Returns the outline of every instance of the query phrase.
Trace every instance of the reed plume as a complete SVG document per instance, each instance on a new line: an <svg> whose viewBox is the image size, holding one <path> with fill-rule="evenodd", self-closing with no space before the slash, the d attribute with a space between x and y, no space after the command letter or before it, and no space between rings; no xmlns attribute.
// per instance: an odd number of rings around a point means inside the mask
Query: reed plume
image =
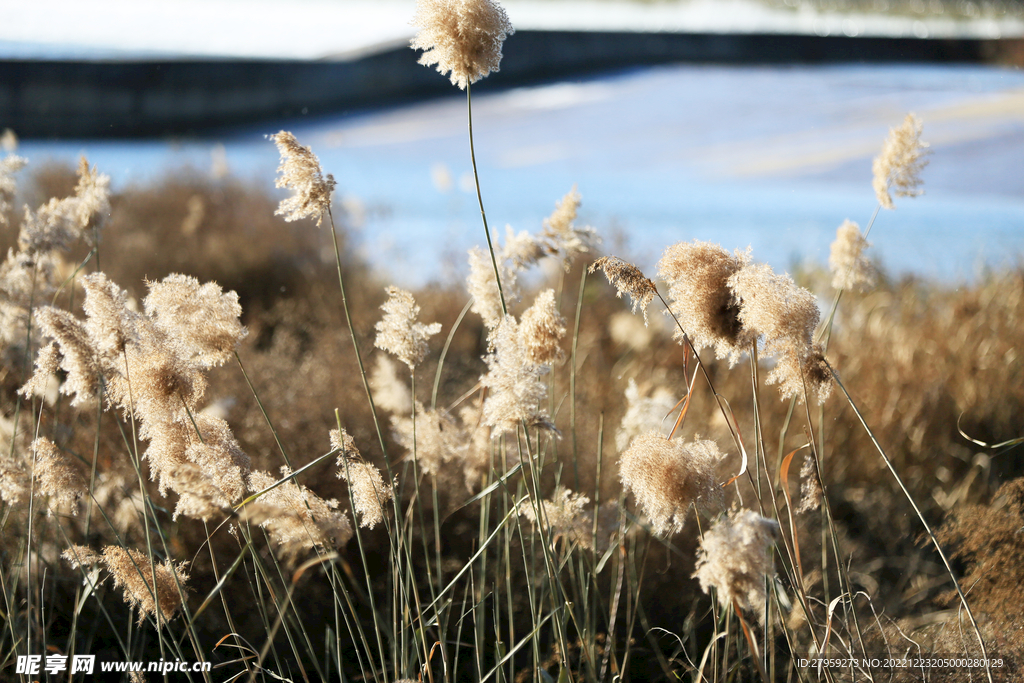
<svg viewBox="0 0 1024 683"><path fill-rule="evenodd" d="M546 412L540 405L547 392L541 377L549 368L529 361L527 348L518 323L513 317L506 317L499 325L494 336L494 352L485 357L489 372L480 380L490 391L483 408L483 423L501 432L514 432L519 424L524 421L527 426L538 426L555 429Z"/></svg>
<svg viewBox="0 0 1024 683"><path fill-rule="evenodd" d="M71 506L88 493L87 485L80 469L75 460L58 449L52 441L45 437L39 437L32 442L30 450L34 454L36 461L34 470L39 492Z"/></svg>
<svg viewBox="0 0 1024 683"><path fill-rule="evenodd" d="M926 158L928 145L920 140L923 127L922 121L911 112L899 127L891 129L879 156L873 160L873 185L879 204L886 209L895 209L890 190L898 197L910 197L922 195L920 173L928 162Z"/></svg>
<svg viewBox="0 0 1024 683"><path fill-rule="evenodd" d="M304 486L290 480L260 495L257 507L246 506L247 518L266 528L271 537L282 549L285 555L296 556L302 551L318 547L327 548L342 547L352 538L353 531L345 511L338 511L338 500L324 500ZM251 491L258 492L268 488L278 482L270 473L255 469L249 476L249 487ZM288 467L283 467L281 471L284 478L291 473Z"/></svg>
<svg viewBox="0 0 1024 683"><path fill-rule="evenodd" d="M636 438L620 457L620 477L624 488L634 494L640 507L649 519L656 535L666 537L682 531L688 509L692 504L707 510L720 505L723 497L722 491L715 478L715 469L722 456L715 441L697 440L687 443L680 440L670 440L653 430Z"/></svg>
<svg viewBox="0 0 1024 683"><path fill-rule="evenodd" d="M378 354L374 365L371 369L368 381L373 393L376 406L386 411L399 415L409 414L413 406L411 393L408 382L398 377L398 365L389 356Z"/></svg>
<svg viewBox="0 0 1024 683"><path fill-rule="evenodd" d="M743 326L739 318L740 309L732 290L728 287L729 279L750 262L749 251L730 254L719 245L695 240L691 243L681 242L667 248L658 264L658 275L669 284L670 310L696 349L714 347L718 358L729 358L731 363L735 363L743 353L747 352L754 338L751 330ZM675 335L681 340L682 334L677 328Z"/></svg>
<svg viewBox="0 0 1024 683"><path fill-rule="evenodd" d="M833 276L832 285L835 289L863 292L873 288L877 281L878 273L870 259L865 254L866 249L871 246L862 233L857 223L847 220L837 229L836 239L831 246L828 266Z"/></svg>
<svg viewBox="0 0 1024 683"><path fill-rule="evenodd" d="M550 499L542 500L541 505L545 524L552 539L562 538L586 548L593 548L593 513L586 510L586 506L590 503L589 497L559 486L553 493ZM517 512L531 522L537 524L537 511L532 504L526 503L518 507Z"/></svg>
<svg viewBox="0 0 1024 683"><path fill-rule="evenodd" d="M338 471L337 476L347 482L351 490L355 514L359 517L361 527L371 529L384 520L384 505L393 498L393 484L385 484L379 469L364 461L355 445L354 439L344 430L330 430L331 447L340 451L337 459Z"/></svg>
<svg viewBox="0 0 1024 683"><path fill-rule="evenodd" d="M647 309L649 304L657 294L657 290L653 282L645 276L638 267L614 256L606 256L598 259L588 268L590 273L600 270L604 273L610 284L616 288L618 297L625 293L630 296L633 313L639 307L644 314L645 326L648 322Z"/></svg>
<svg viewBox="0 0 1024 683"><path fill-rule="evenodd" d="M562 260L564 269L568 271L570 262L578 255L589 252L601 241L593 227L577 227L575 223L581 201L581 196L575 185L558 203L552 214L544 220L540 237L548 253Z"/></svg>
<svg viewBox="0 0 1024 683"><path fill-rule="evenodd" d="M559 314L555 300L555 290L549 289L541 292L536 298L533 305L523 313L520 325L520 332L524 341L527 361L536 365L553 366L565 361L565 352L560 345L567 332L565 319Z"/></svg>
<svg viewBox="0 0 1024 683"><path fill-rule="evenodd" d="M11 208L11 201L15 194L17 187L15 175L27 165L27 160L21 157L9 154L0 160L0 226L5 226L8 222L7 215Z"/></svg>
<svg viewBox="0 0 1024 683"><path fill-rule="evenodd" d="M319 160L309 147L300 145L292 133L283 131L269 136L278 148L281 158L275 185L279 188L286 188L292 191L293 195L281 201L275 215L281 215L289 222L307 218L315 219L318 228L330 208L331 195L336 185L333 175L329 174L324 177Z"/></svg>
<svg viewBox="0 0 1024 683"><path fill-rule="evenodd" d="M813 335L820 318L815 296L806 289L797 286L788 275L775 273L767 264L745 265L727 280L739 305L738 319L753 338L763 337L765 354L777 358L776 366L769 372L766 383L779 383L783 399L795 396L802 399L806 388L822 402L828 397L832 387L831 375L825 366L822 348L813 343Z"/></svg>
<svg viewBox="0 0 1024 683"><path fill-rule="evenodd" d="M616 448L621 453L627 450L634 439L649 432L662 432L666 419L677 406L677 402L669 390L659 386L648 396L642 396L635 380L630 378L625 393L626 409L615 437Z"/></svg>
<svg viewBox="0 0 1024 683"><path fill-rule="evenodd" d="M412 370L422 361L429 349L427 339L441 331L441 323L424 324L416 321L421 311L410 292L392 286L387 288L389 299L380 307L384 312L383 319L376 324L377 335L375 342L376 347L391 353Z"/></svg>
<svg viewBox="0 0 1024 683"><path fill-rule="evenodd" d="M449 76L451 83L462 89L498 70L502 56L502 43L514 30L503 8L493 0L419 0L412 24L420 29L411 42L412 49L425 50L418 63L426 66L437 65L438 72Z"/></svg>
<svg viewBox="0 0 1024 683"><path fill-rule="evenodd" d="M764 518L750 510L733 508L727 516L721 518L702 538L698 556L695 575L706 593L713 587L717 590L719 601L723 607L730 608L734 600L743 609L762 612L765 600L765 576L773 574L772 546L780 533L779 524L775 520Z"/></svg>
<svg viewBox="0 0 1024 683"><path fill-rule="evenodd" d="M136 549L127 549L117 546L106 546L102 554L103 562L113 578L115 587L121 588L125 602L139 611L139 625L144 622L146 615L153 616L159 626L170 620L182 605L182 601L178 586L183 590L188 579L187 569L190 564L186 561L175 564L168 559L155 566L155 575L148 556Z"/></svg>

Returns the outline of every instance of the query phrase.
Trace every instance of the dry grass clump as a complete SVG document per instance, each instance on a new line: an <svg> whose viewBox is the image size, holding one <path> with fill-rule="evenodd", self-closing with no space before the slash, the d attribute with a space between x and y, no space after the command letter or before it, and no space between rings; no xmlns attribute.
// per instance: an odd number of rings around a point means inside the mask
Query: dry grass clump
<svg viewBox="0 0 1024 683"><path fill-rule="evenodd" d="M1017 439L1024 391L1017 355L1024 342L1024 277L1016 270L955 289L909 281L846 297L823 324L812 292L741 252L698 241L671 246L658 264L673 315L695 348L715 347L718 358L695 359L682 334L644 325L571 260L597 245L594 230L576 226L580 196L574 187L545 222L470 253L468 285L478 316L466 316L464 292L431 288L416 292L381 287L360 265L320 258L337 233L292 230L273 217L276 202L223 179L135 190L112 197L106 228L117 228L118 259L94 250L104 185L86 165L80 178L65 182L64 223L19 220L12 228L38 231L4 265L0 302L22 326L7 336L0 383L0 530L0 591L12 624L0 630L0 651L20 654L46 645L79 652L87 623L126 660L149 654L216 658L235 675L286 679L545 680L544 675L582 680L739 680L764 665L776 678L799 679L792 656L819 647L840 655L909 641L976 654L981 633L1000 654L1022 651L1020 619L1004 607L1018 582L1021 485L1006 485L986 508L974 504L1021 467L980 444ZM333 186L311 151L281 133L291 196L280 209L293 218L323 219ZM145 265L118 263L152 248L145 223L125 224L149 212L172 253L181 242L204 244L195 265L207 278L159 273L143 285L107 275ZM647 317L659 286L622 258L602 257L592 264ZM833 268L847 290L865 284L864 234L849 223L839 233ZM130 627L116 595L95 588L104 566L133 609L167 627L157 639ZM958 567L980 628L936 610ZM960 564L948 569L914 542L923 521L945 516L940 542ZM833 379L829 365L842 371L844 401L796 408L808 394L824 400ZM207 599L200 606L181 603L185 568L164 558L188 555L190 580ZM757 611L759 624L725 617L700 588L729 610ZM765 374L790 401L764 400ZM524 274L545 259L558 265L536 281ZM78 250L86 264L58 291ZM237 294L209 280L209 274L245 285ZM77 573L70 582L58 567L61 551ZM34 299L33 279L48 287L45 300ZM241 269L224 253L253 256ZM187 623L168 623L178 610L192 615ZM746 351L750 368L731 367ZM246 232L243 217L263 226ZM699 524L685 524L693 506Z"/></svg>
<svg viewBox="0 0 1024 683"><path fill-rule="evenodd" d="M966 505L953 509L938 533L940 540L952 549L951 554L963 562L967 569L960 581L965 591L969 591L972 607L986 617L985 632L994 651L1024 655L1024 617L1019 608L1020 589L1024 581L1024 478L1018 478L1002 484L989 505ZM947 599L956 604L956 596L951 591Z"/></svg>
<svg viewBox="0 0 1024 683"><path fill-rule="evenodd" d="M464 89L492 72L498 72L502 54L502 43L514 30L503 8L493 0L418 0L416 13L411 23L420 29L411 42L412 49L425 50L418 63L427 66L436 64L438 73L448 74L452 84Z"/></svg>

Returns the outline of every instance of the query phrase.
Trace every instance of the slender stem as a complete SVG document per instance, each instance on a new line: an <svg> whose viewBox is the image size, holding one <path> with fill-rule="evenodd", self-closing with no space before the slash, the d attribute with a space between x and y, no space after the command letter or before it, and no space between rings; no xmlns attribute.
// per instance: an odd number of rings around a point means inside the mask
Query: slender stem
<svg viewBox="0 0 1024 683"><path fill-rule="evenodd" d="M508 313L506 302L501 282L496 256L487 222L478 175L473 134L473 126L471 92L471 86L467 83L466 89L467 95L468 127L471 158L476 191L486 238L498 289L503 315L507 317Z"/></svg>

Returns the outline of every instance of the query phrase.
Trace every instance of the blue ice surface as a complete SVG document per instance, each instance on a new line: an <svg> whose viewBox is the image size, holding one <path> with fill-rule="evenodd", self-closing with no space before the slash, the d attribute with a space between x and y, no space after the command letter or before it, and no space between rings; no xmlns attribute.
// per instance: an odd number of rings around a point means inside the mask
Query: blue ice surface
<svg viewBox="0 0 1024 683"><path fill-rule="evenodd" d="M1024 75L1020 70L984 66L860 65L779 67L672 65L480 94L473 98L477 159L489 226L503 240L506 226L535 233L560 198L575 184L584 199L579 221L594 226L604 238L603 248L652 270L663 248L675 242L696 239L715 241L730 249L752 247L754 258L785 270L805 262L825 263L837 227L847 218L866 225L875 209L871 164L889 130L913 110L924 120L924 140L932 142L922 197L896 198L896 211L881 211L870 235L877 256L892 275L916 274L951 283L972 279L985 269L1018 265L1024 247ZM358 248L397 284L414 287L432 281L455 282L465 275L465 250L484 241L475 191L471 189L465 94L453 88L450 98L319 118L310 117L237 128L204 140L26 142L18 152L36 162L49 158L73 162L80 153L113 177L116 185L152 181L171 168L206 174L214 146L222 144L233 173L271 185L279 157L265 135L287 128L318 155L325 170L337 178ZM442 167L454 186L440 188L434 180Z"/></svg>

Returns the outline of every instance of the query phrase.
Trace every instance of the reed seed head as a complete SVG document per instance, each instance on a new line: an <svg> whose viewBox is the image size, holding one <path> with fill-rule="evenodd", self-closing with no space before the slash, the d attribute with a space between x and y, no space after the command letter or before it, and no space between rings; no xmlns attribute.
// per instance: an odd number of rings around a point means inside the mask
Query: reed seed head
<svg viewBox="0 0 1024 683"><path fill-rule="evenodd" d="M689 337L695 348L714 347L718 358L729 357L734 364L749 347L754 337L740 322L738 305L728 283L730 278L750 262L749 251L731 254L719 245L695 240L691 243L682 242L668 247L658 265L658 275L669 284L670 310ZM680 332L677 328L675 335L682 341Z"/></svg>
<svg viewBox="0 0 1024 683"><path fill-rule="evenodd" d="M286 555L296 556L299 552L317 547L331 548L344 546L354 533L345 511L338 511L338 502L334 499L324 500L304 486L290 480L262 494L259 499L264 512L260 525L266 528L274 541L279 544ZM250 490L255 493L270 487L278 481L268 472L257 470L251 473L249 480ZM290 470L286 467L282 467L282 476L289 476Z"/></svg>
<svg viewBox="0 0 1024 683"><path fill-rule="evenodd" d="M657 294L657 290L653 282L645 276L638 267L614 256L606 256L598 259L588 268L590 273L600 270L604 273L610 284L616 288L618 297L625 293L630 296L633 313L639 307L644 314L645 326L648 322L647 309L649 304Z"/></svg>
<svg viewBox="0 0 1024 683"><path fill-rule="evenodd" d="M33 212L27 206L19 237L19 249L29 254L38 254L56 251L67 251L71 242L83 234L93 217L109 213L109 177L99 173L82 158L78 170L79 178L74 195L61 199L53 198Z"/></svg>
<svg viewBox="0 0 1024 683"><path fill-rule="evenodd" d="M74 397L70 405L77 406L92 399L101 394L100 379L100 365L91 339L85 325L68 312L57 308L45 307L36 311L36 319L43 334L53 339L59 347L62 358L59 366L66 372L66 378L61 388L61 393Z"/></svg>
<svg viewBox="0 0 1024 683"><path fill-rule="evenodd" d="M368 381L371 388L376 406L386 411L399 415L410 413L412 407L412 398L407 379L399 378L398 373L398 364L385 354L378 354L374 365L371 369Z"/></svg>
<svg viewBox="0 0 1024 683"><path fill-rule="evenodd" d="M829 266L833 276L832 285L835 289L863 292L873 288L877 281L877 271L865 252L870 245L862 234L857 223L847 220L838 228L836 238L830 249Z"/></svg>
<svg viewBox="0 0 1024 683"><path fill-rule="evenodd" d="M89 567L101 563L103 560L102 556L91 549L85 546L73 544L62 553L62 557L66 560L73 569L77 569L81 567Z"/></svg>
<svg viewBox="0 0 1024 683"><path fill-rule="evenodd" d="M490 391L483 408L483 423L501 432L514 432L522 421L528 426L541 426L553 428L546 412L540 406L547 392L541 377L549 369L531 362L528 357L526 344L518 323L510 316L502 320L494 334L494 352L485 357L489 372L480 380Z"/></svg>
<svg viewBox="0 0 1024 683"><path fill-rule="evenodd" d="M172 274L161 281L148 283L149 293L144 301L145 312L153 321L156 327L165 333L177 356L205 368L220 366L231 358L235 349L248 332L239 320L242 310L235 292L223 292L220 286L213 282L201 284L195 278L179 274Z"/></svg>
<svg viewBox="0 0 1024 683"><path fill-rule="evenodd" d="M462 89L493 72L498 72L502 54L502 43L514 30L503 8L493 0L419 0L412 24L420 29L411 42L411 48L424 51L418 62L425 66L437 65L438 72L449 76L452 83Z"/></svg>
<svg viewBox="0 0 1024 683"><path fill-rule="evenodd" d="M678 405L676 400L668 390L659 386L648 396L642 396L635 380L630 378L625 392L626 410L619 429L616 434L616 449L621 453L627 450L634 439L649 432L663 433L667 418Z"/></svg>
<svg viewBox="0 0 1024 683"><path fill-rule="evenodd" d="M87 485L80 469L72 458L60 451L52 441L45 437L39 437L32 442L31 449L36 459L35 472L39 492L63 503L71 505L87 494Z"/></svg>
<svg viewBox="0 0 1024 683"><path fill-rule="evenodd" d="M269 136L278 148L281 158L275 187L290 189L293 193L291 197L281 201L275 215L282 215L287 222L308 218L315 219L318 227L329 210L331 203L331 195L336 185L334 178L330 173L324 177L319 160L309 147L300 145L292 133L283 131Z"/></svg>
<svg viewBox="0 0 1024 683"><path fill-rule="evenodd" d="M0 457L0 497L8 506L17 507L27 501L31 490L31 481L29 475L20 463L13 460L4 452Z"/></svg>
<svg viewBox="0 0 1024 683"><path fill-rule="evenodd" d="M559 486L553 493L550 499L541 501L544 525L553 539L564 538L585 548L593 548L593 513L585 510L590 501L587 496ZM534 505L527 501L518 506L517 512L531 522L537 524L537 514Z"/></svg>
<svg viewBox="0 0 1024 683"><path fill-rule="evenodd" d="M14 131L9 128L5 128L0 136L0 148L6 155L12 155L17 150L18 144L18 138Z"/></svg>
<svg viewBox="0 0 1024 683"><path fill-rule="evenodd" d="M124 600L139 611L139 625L143 623L147 614L156 618L158 626L170 620L181 606L182 601L178 586L184 591L188 579L187 568L189 563L185 561L175 564L168 559L159 564L151 565L148 557L140 551L116 546L106 546L103 551L103 561L113 578L115 586L123 590Z"/></svg>
<svg viewBox="0 0 1024 683"><path fill-rule="evenodd" d="M575 186L558 202L552 214L544 220L541 235L551 255L559 257L563 260L563 266L568 272L570 263L577 255L590 252L600 239L593 227L576 227L575 222L582 197Z"/></svg>
<svg viewBox="0 0 1024 683"><path fill-rule="evenodd" d="M523 338L527 360L534 364L552 367L563 362L565 358L565 352L560 345L567 332L566 321L558 312L553 289L549 289L540 293L532 306L523 313L520 326L520 332Z"/></svg>
<svg viewBox="0 0 1024 683"><path fill-rule="evenodd" d="M712 586L717 589L719 601L724 608L730 608L734 599L742 609L763 612L765 596L765 576L773 573L772 546L780 534L779 524L774 520L765 518L747 509L733 509L728 515L720 519L703 537L697 561L695 576L699 579L702 589L709 593Z"/></svg>
<svg viewBox="0 0 1024 683"><path fill-rule="evenodd" d="M376 325L377 336L375 342L376 347L391 353L412 370L423 360L429 350L427 339L441 331L440 323L425 324L417 322L420 310L410 292L392 286L387 288L389 299L380 307L384 312L383 318Z"/></svg>
<svg viewBox="0 0 1024 683"><path fill-rule="evenodd" d="M923 129L922 121L910 112L899 127L891 129L880 154L873 162L873 187L880 205L887 209L895 208L890 192L904 198L922 195L920 173L927 164L928 144L921 141L920 137Z"/></svg>
<svg viewBox="0 0 1024 683"><path fill-rule="evenodd" d="M689 443L667 439L655 431L636 437L620 458L620 477L625 489L633 492L641 508L650 520L656 536L665 537L682 531L690 504L706 509L721 505L722 491L715 478L716 467L722 455L714 441L699 439Z"/></svg>
<svg viewBox="0 0 1024 683"><path fill-rule="evenodd" d="M8 221L7 214L11 208L11 202L17 189L15 174L27 165L27 160L9 153L8 155L0 159L0 226L5 226Z"/></svg>
<svg viewBox="0 0 1024 683"><path fill-rule="evenodd" d="M361 527L371 529L384 519L384 505L393 498L393 486L384 482L379 470L371 464L364 461L355 445L354 439L344 430L335 429L330 431L330 440L332 448L340 451L337 462L339 468L337 476L348 483L351 491L355 513L359 516Z"/></svg>
<svg viewBox="0 0 1024 683"><path fill-rule="evenodd" d="M823 401L831 391L831 376L824 364L824 358L821 348L813 345L813 335L820 318L815 296L806 289L797 286L789 276L777 274L766 264L752 264L744 267L730 277L728 281L739 307L739 321L754 338L763 335L765 355L774 356L778 362L765 379L767 383L779 383L783 399L794 396L803 399L805 386Z"/></svg>
<svg viewBox="0 0 1024 683"><path fill-rule="evenodd" d="M472 299L471 310L481 316L486 327L490 330L494 330L502 320L503 314L501 302L501 293L504 293L506 304L510 305L518 299L516 284L516 269L507 265L504 259L496 255L503 290L499 291L490 254L479 247L474 247L468 251L470 272L467 278L467 290Z"/></svg>

